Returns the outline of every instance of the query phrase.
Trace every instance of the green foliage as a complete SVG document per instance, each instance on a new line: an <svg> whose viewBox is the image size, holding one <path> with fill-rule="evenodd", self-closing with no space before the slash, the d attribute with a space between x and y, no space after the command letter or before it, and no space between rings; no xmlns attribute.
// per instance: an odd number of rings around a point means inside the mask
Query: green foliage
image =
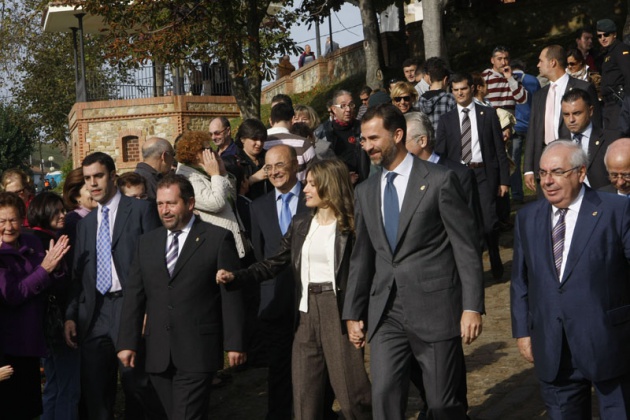
<svg viewBox="0 0 630 420"><path fill-rule="evenodd" d="M17 167L28 170L28 160L33 148L34 141L36 137L35 133L31 127L24 123L26 121L23 114L19 110L14 107L5 105L0 105L0 172L8 169Z"/></svg>

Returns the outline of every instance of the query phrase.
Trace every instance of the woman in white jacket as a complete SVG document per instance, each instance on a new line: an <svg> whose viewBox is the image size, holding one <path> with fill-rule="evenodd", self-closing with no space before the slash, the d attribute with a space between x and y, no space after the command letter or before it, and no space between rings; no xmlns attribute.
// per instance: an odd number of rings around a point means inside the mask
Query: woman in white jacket
<svg viewBox="0 0 630 420"><path fill-rule="evenodd" d="M212 150L212 139L209 133L201 131L188 131L183 133L177 143L176 154L178 165L176 172L188 178L194 188L195 196L195 212L203 221L229 230L233 233L240 259L246 255L246 245L243 240L241 224L234 209L236 197L235 186L231 181L221 158Z"/></svg>

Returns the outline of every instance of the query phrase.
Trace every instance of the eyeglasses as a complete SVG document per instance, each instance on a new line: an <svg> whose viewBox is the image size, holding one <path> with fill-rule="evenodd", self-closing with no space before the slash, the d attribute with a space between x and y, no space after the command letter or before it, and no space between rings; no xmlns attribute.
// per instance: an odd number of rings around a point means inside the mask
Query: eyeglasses
<svg viewBox="0 0 630 420"><path fill-rule="evenodd" d="M355 109L356 105L355 104L351 102L352 103L344 104L333 104L332 106L336 107L340 109L345 110L347 106L350 109Z"/></svg>
<svg viewBox="0 0 630 420"><path fill-rule="evenodd" d="M395 97L393 98L394 102L398 103L402 101L409 102L411 101L411 96L407 95L405 96L401 96Z"/></svg>
<svg viewBox="0 0 630 420"><path fill-rule="evenodd" d="M607 32L603 33L598 33L597 36L599 39L611 36L612 32Z"/></svg>
<svg viewBox="0 0 630 420"><path fill-rule="evenodd" d="M629 182L630 182L630 173L610 173L608 177L611 182L615 182L617 179L622 178L624 181Z"/></svg>
<svg viewBox="0 0 630 420"><path fill-rule="evenodd" d="M578 65L578 63L576 62L567 62L567 66L569 67L573 67Z"/></svg>
<svg viewBox="0 0 630 420"><path fill-rule="evenodd" d="M274 171L274 170L279 171L283 171L287 166L287 164L283 162L279 162L273 165L269 164L268 164L264 166L262 168L266 173Z"/></svg>
<svg viewBox="0 0 630 420"><path fill-rule="evenodd" d="M541 179L545 178L549 175L550 175L555 179L566 178L568 173L580 168L582 166L577 166L567 170L557 169L551 170L553 171L548 171L541 169L538 172L539 175Z"/></svg>
<svg viewBox="0 0 630 420"><path fill-rule="evenodd" d="M218 136L220 135L227 130L228 127L225 127L225 128L219 131L210 132L210 134L214 136Z"/></svg>

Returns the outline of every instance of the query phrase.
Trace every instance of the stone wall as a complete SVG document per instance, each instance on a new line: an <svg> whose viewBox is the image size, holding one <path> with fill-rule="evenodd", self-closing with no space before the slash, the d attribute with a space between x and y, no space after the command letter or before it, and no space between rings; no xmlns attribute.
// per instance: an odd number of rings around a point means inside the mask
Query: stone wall
<svg viewBox="0 0 630 420"><path fill-rule="evenodd" d="M362 41L349 46L341 48L328 57L321 57L277 81L266 86L262 89L261 100L263 104L270 103L273 96L280 93L287 94L291 94L311 91L318 85L337 81L345 79L351 76L365 72L365 54Z"/></svg>
<svg viewBox="0 0 630 420"><path fill-rule="evenodd" d="M155 136L164 138L172 142L183 130L208 130L211 119L218 116L225 116L229 118L239 117L240 113L233 97L219 96L167 96L155 98L76 103L69 116L70 133L72 144L73 167L78 167L83 158L88 154L97 151L108 153L114 158L119 172L131 171L141 158L141 148L146 139Z"/></svg>

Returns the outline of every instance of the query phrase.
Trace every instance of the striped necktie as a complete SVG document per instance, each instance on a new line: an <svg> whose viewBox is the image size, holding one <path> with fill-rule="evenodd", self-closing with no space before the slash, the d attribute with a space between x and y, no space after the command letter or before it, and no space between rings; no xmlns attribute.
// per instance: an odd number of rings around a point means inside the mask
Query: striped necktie
<svg viewBox="0 0 630 420"><path fill-rule="evenodd" d="M463 108L462 111L464 113L462 121L461 129L462 161L465 164L469 164L472 159L472 142L471 123L469 115L469 108Z"/></svg>
<svg viewBox="0 0 630 420"><path fill-rule="evenodd" d="M175 266L178 258L179 250L178 236L183 232L179 230L171 232L172 236L171 244L168 248L166 255L166 263L169 274L172 279Z"/></svg>
<svg viewBox="0 0 630 420"><path fill-rule="evenodd" d="M559 218L557 222L552 231L553 253L557 274L560 280L561 269L562 265L562 258L564 249L565 231L566 231L565 216L568 210L569 209L564 208L558 210Z"/></svg>

